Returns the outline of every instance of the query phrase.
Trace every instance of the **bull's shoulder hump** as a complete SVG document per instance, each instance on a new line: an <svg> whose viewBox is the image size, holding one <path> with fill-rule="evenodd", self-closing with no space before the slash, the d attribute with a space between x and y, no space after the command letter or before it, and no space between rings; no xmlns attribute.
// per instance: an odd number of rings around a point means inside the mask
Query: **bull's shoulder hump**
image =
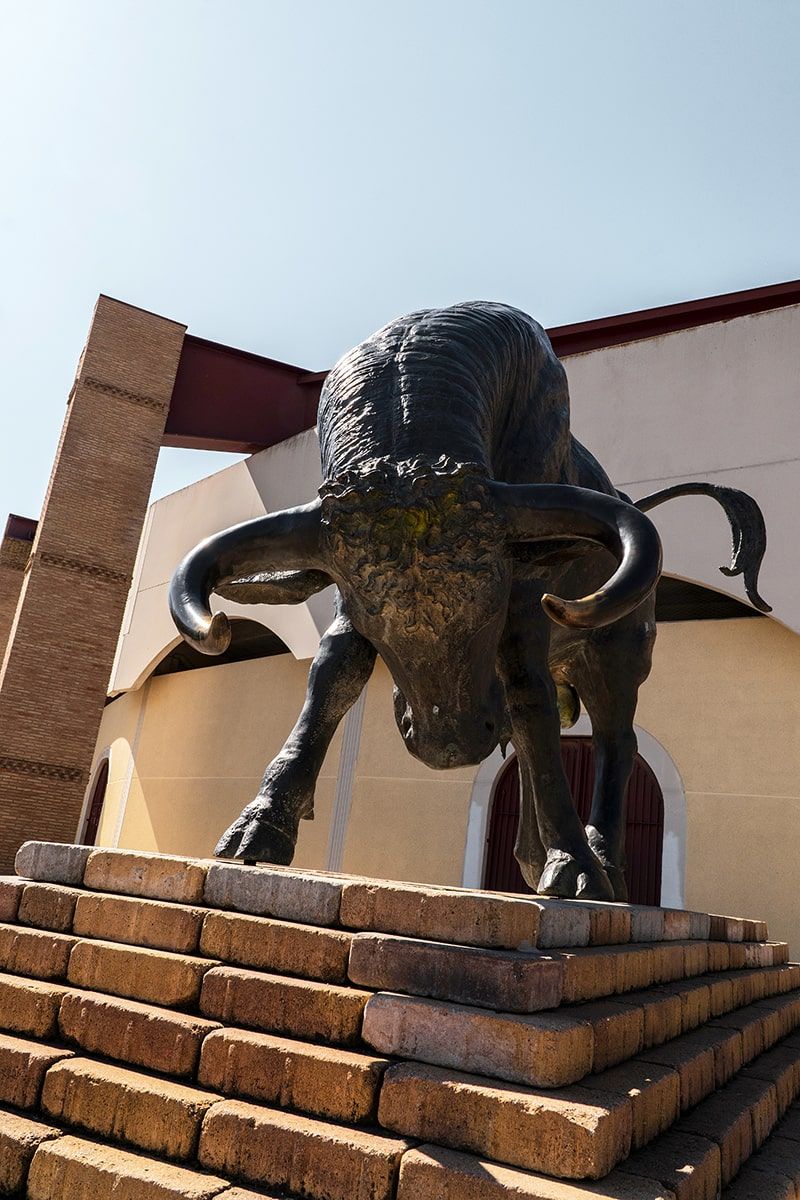
<svg viewBox="0 0 800 1200"><path fill-rule="evenodd" d="M453 305L416 311L394 319L342 356L334 368L334 372L345 371L364 361L391 358L404 348L416 343L429 344L432 348L446 344L524 342L529 348L533 342L541 352L554 356L547 333L535 319L519 309L501 302L476 300L461 302Z"/></svg>

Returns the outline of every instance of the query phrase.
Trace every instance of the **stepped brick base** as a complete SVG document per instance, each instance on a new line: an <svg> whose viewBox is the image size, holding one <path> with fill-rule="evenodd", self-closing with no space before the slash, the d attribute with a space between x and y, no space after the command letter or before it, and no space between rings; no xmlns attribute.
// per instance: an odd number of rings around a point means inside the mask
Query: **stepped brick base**
<svg viewBox="0 0 800 1200"><path fill-rule="evenodd" d="M44 843L28 843L18 854L16 876L0 879L0 1195L45 1200L278 1200L717 1200L800 1200L800 970L760 921L685 911L560 901Z"/></svg>

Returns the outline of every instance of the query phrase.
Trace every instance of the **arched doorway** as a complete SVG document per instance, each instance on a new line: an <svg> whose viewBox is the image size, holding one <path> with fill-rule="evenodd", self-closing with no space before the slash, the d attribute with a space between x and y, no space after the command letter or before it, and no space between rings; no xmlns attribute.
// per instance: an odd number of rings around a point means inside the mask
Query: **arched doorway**
<svg viewBox="0 0 800 1200"><path fill-rule="evenodd" d="M641 756L637 755L628 789L626 843L627 877L630 902L657 905L661 903L661 881L664 810L662 791L653 772ZM490 890L531 893L523 878L513 853L519 810L519 780L516 757L512 757L504 766L495 784L488 829L483 886ZM594 778L594 757L591 739L587 737L565 737L561 739L562 759L579 816L586 823L589 815Z"/></svg>
<svg viewBox="0 0 800 1200"><path fill-rule="evenodd" d="M107 756L102 762L97 773L90 801L87 809L83 833L81 839L81 844L88 845L95 845L107 787L109 771L109 760Z"/></svg>

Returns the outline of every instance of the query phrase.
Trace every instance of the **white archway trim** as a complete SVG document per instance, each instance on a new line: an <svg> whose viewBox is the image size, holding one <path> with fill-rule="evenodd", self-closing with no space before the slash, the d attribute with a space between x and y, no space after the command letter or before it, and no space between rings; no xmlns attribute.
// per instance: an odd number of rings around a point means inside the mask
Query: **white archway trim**
<svg viewBox="0 0 800 1200"><path fill-rule="evenodd" d="M121 790L115 824L110 845L115 848L119 847L126 814L129 797L134 775L140 740L144 723L150 687L149 678L142 688L138 715L133 738L130 744L127 767Z"/></svg>
<svg viewBox="0 0 800 1200"><path fill-rule="evenodd" d="M489 821L495 783L504 761L501 751L498 747L481 765L474 780L469 810L463 872L462 873L462 887L482 889L487 843Z"/></svg>
<svg viewBox="0 0 800 1200"><path fill-rule="evenodd" d="M661 788L664 804L664 824L662 858L661 904L666 907L683 908L685 902L686 802L683 784L674 761L657 739L645 729L635 725L639 753L653 772ZM504 761L500 750L496 749L490 757L481 764L474 781L470 802L462 879L462 886L470 888L482 888L490 813L495 783ZM565 736L591 736L591 724L585 712L573 728L565 732Z"/></svg>
<svg viewBox="0 0 800 1200"><path fill-rule="evenodd" d="M337 872L341 871L352 797L353 786L362 730L367 691L366 685L356 702L349 711L345 719L343 733L326 857L325 870Z"/></svg>

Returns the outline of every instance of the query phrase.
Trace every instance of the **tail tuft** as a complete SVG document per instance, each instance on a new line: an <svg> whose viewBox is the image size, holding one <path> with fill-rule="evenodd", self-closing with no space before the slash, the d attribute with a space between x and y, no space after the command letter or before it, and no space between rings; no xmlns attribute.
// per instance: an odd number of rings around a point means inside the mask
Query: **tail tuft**
<svg viewBox="0 0 800 1200"><path fill-rule="evenodd" d="M732 537L732 548L730 566L720 566L720 572L729 577L742 575L746 593L753 606L765 613L771 612L772 608L760 595L758 589L758 576L767 545L766 525L760 507L752 497L740 490L708 483L694 482L668 488L639 500L635 505L639 510L645 512L668 500L682 496L693 495L707 496L717 501L723 509L730 524Z"/></svg>

